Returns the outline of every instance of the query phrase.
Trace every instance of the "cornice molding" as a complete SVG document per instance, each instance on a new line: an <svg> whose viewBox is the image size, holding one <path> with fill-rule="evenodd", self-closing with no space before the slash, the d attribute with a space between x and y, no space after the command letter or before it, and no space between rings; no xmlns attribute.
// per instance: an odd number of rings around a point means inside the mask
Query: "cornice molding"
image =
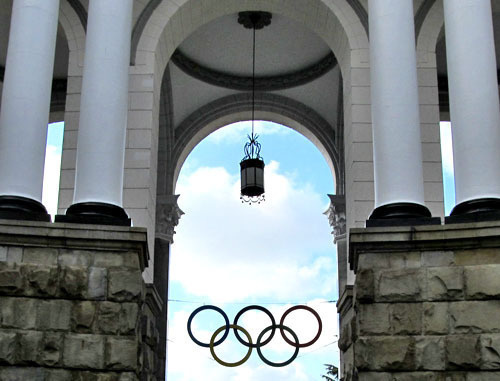
<svg viewBox="0 0 500 381"><path fill-rule="evenodd" d="M255 80L255 91L273 91L286 89L302 85L320 77L332 69L337 65L337 60L331 51L329 54L316 63L309 66L303 69L281 75L256 77ZM233 75L205 67L186 56L180 50L176 50L171 58L172 62L185 73L190 76L209 84L225 88L242 91L252 91L252 77Z"/></svg>

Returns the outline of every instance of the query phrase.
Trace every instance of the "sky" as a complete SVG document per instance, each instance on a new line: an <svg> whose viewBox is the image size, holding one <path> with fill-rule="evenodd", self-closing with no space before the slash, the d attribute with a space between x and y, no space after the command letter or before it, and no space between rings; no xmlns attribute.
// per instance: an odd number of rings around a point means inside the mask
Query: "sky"
<svg viewBox="0 0 500 381"><path fill-rule="evenodd" d="M57 204L61 162L64 127L64 122L59 122L50 124L48 129L45 162L43 183L42 202L50 215L54 216L57 212Z"/></svg>
<svg viewBox="0 0 500 381"><path fill-rule="evenodd" d="M235 124L218 130L205 139L191 152L183 166L177 183L176 194L180 194L179 205L184 212L176 231L171 251L170 268L168 331L168 381L212 380L245 381L320 380L327 363L338 365L339 357L337 344L338 326L335 302L338 296L336 249L325 212L329 204L328 193L334 193L334 180L326 162L315 146L300 134L286 127L267 122L256 122L256 128L262 148L261 154L266 162L265 175L266 201L259 205L242 204L239 198L239 163L243 156L243 146L250 129L249 122ZM294 305L305 304L315 309L322 319L323 329L320 339L309 348L300 349L297 359L286 367L274 368L262 363L255 349L245 364L235 368L226 368L214 361L208 348L199 347L188 337L186 324L190 314L201 305L215 305L223 309L231 322L240 309L253 303L267 308L278 322L286 309ZM63 123L49 125L44 183L43 202L51 214L56 214ZM451 129L449 123L441 123L441 132L445 197L445 211L448 216L454 203L453 164L451 150ZM287 316L285 324L296 332L301 342L308 341L315 336L319 324L309 312L298 310ZM202 311L193 319L192 332L200 341L208 342L213 332L225 323L215 311ZM231 332L226 341L215 348L216 355L226 362L239 361L246 353L246 347L240 344ZM248 330L254 342L262 330L270 324L269 318L261 311L247 311L238 322ZM271 343L262 348L264 356L274 362L286 361L293 353L293 349L277 333Z"/></svg>
<svg viewBox="0 0 500 381"><path fill-rule="evenodd" d="M327 163L316 147L300 134L286 127L267 122L257 122L256 129L266 165L265 172L266 202L250 205L241 203L239 165L243 155L243 146L252 127L246 122L225 127L213 133L192 151L181 170L176 188L180 208L186 213L181 218L171 251L168 332L168 381L193 380L320 380L326 363L338 364L336 299L337 289L336 251L327 217L323 214L329 206L328 193L334 193L334 181ZM192 311L203 304L220 306L232 321L239 310L247 305L258 304L268 308L278 322L286 309L296 304L308 304L320 314L323 324L323 331L319 340L310 347L301 349L298 358L287 367L273 369L262 362L255 351L248 362L237 368L226 368L212 360L209 349L196 346L187 335L186 322ZM288 315L284 323L297 333L301 342L307 342L315 336L318 325L314 317L306 311L297 311ZM195 335L207 343L213 332L225 323L217 312L203 311L194 319ZM250 311L242 315L242 326L249 331L254 341L271 322L262 311ZM232 335L215 350L224 361L234 362L245 356L246 350ZM293 348L276 335L263 354L274 362L285 362L293 353ZM197 366L190 366L195 357Z"/></svg>
<svg viewBox="0 0 500 381"><path fill-rule="evenodd" d="M449 216L451 211L455 204L455 185L454 180L453 157L452 147L451 124L449 121L444 121L440 123L440 135L442 159L443 175L444 200L445 206L445 215Z"/></svg>

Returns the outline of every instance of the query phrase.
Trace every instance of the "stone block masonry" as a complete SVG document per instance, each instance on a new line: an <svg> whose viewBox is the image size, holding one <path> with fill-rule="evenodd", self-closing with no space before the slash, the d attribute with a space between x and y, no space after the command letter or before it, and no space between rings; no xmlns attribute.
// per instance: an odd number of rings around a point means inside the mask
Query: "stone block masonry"
<svg viewBox="0 0 500 381"><path fill-rule="evenodd" d="M160 300L153 286L145 284L141 275L147 260L146 229L137 228L12 221L0 220L0 282L0 380L64 381L68 380L117 381L154 380L155 352L159 340L156 325Z"/></svg>
<svg viewBox="0 0 500 381"><path fill-rule="evenodd" d="M342 379L380 381L405 380L451 380L455 381L500 380L500 222L489 222L435 226L352 229L350 233L350 262L357 275L352 297L352 317L342 324L340 344L344 361Z"/></svg>

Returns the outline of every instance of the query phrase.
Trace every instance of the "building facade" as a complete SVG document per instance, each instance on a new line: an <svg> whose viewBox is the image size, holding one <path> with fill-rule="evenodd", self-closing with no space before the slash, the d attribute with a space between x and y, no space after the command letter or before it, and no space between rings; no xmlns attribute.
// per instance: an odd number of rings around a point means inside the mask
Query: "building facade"
<svg viewBox="0 0 500 381"><path fill-rule="evenodd" d="M164 378L168 259L175 226L182 221L174 189L179 171L190 151L211 132L232 122L248 119L254 103L256 119L274 121L299 131L317 146L330 166L335 188L328 213L338 253L341 330L342 379L388 380L427 379L488 380L500 377L500 267L499 215L500 207L500 116L497 75L500 50L500 0L175 0L8 0L0 3L0 244L0 293L3 300L0 323L0 379L92 379L84 377L112 377L123 380ZM58 214L52 223L41 201L47 121L65 121ZM451 216L444 218L439 121L452 119L457 200ZM271 24L258 32L255 100L252 96L250 33L238 23L238 12L259 11L272 13Z"/></svg>

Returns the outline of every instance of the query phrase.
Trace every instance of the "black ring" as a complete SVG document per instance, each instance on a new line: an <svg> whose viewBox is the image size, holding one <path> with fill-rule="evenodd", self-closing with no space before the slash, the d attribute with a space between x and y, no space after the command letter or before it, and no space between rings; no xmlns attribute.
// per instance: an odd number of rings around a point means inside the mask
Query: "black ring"
<svg viewBox="0 0 500 381"><path fill-rule="evenodd" d="M226 324L226 328L224 333L221 339L215 342L213 345L216 346L222 343L227 337L229 333L230 329L230 325L228 317L223 310L218 307L211 305L206 305L198 308L193 311L190 316L187 323L187 327L188 333L190 337L194 342L200 346L208 348L210 347L210 343L204 343L196 339L193 335L191 329L191 323L195 315L199 312L203 310L209 309L214 310L218 312L222 315L224 319Z"/></svg>
<svg viewBox="0 0 500 381"><path fill-rule="evenodd" d="M257 344L256 348L259 356L263 362L270 366L275 367L281 367L286 366L293 362L297 356L299 352L299 340L297 336L294 331L290 328L283 325L279 324L277 325L273 325L266 328L262 331L258 337L256 344ZM266 359L263 355L260 348L260 341L265 333L266 332L271 329L275 329L278 328L281 330L285 330L290 332L294 339L296 344L295 347L295 351L291 358L285 362L279 363L272 362Z"/></svg>
<svg viewBox="0 0 500 381"><path fill-rule="evenodd" d="M275 320L273 316L270 311L263 307L258 305L251 305L246 307L239 311L237 315L235 316L233 324L236 325L239 318L246 312L253 309L259 310L267 314L270 318L272 323L271 327L273 327L272 332L268 339L263 342L261 346L268 344L272 339L275 333ZM245 341L241 337L236 329L234 329L235 335L239 342L243 344L244 346L253 348L257 348L257 343L253 344L254 343L249 343Z"/></svg>

